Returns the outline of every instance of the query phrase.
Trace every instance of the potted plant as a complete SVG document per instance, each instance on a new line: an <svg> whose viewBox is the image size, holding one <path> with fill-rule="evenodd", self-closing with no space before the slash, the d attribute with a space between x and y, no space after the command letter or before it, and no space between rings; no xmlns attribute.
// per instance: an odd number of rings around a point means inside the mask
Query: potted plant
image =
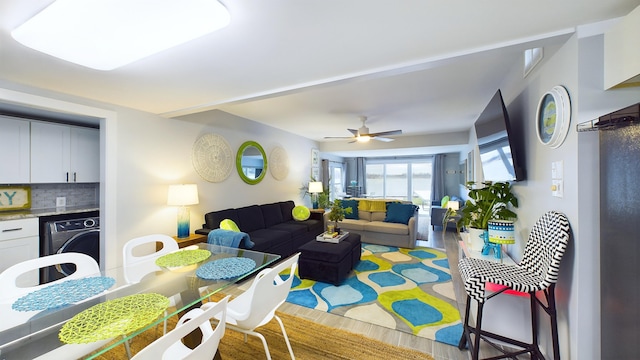
<svg viewBox="0 0 640 360"><path fill-rule="evenodd" d="M478 242L476 237L485 240L489 221L492 220L516 220L517 214L508 208L508 205L518 208L518 200L512 192L510 183L506 182L484 182L482 188L474 188L475 182L469 182L467 184L469 198L460 212L461 217L457 224L458 229L464 226L469 229L470 235L469 235L471 246L473 250L480 251L484 245L484 241Z"/></svg>
<svg viewBox="0 0 640 360"><path fill-rule="evenodd" d="M334 222L334 231L340 233L339 229L338 222L343 220L346 214L351 214L353 211L351 207L346 208L342 208L340 200L335 199L331 205L331 208L328 217L329 220Z"/></svg>

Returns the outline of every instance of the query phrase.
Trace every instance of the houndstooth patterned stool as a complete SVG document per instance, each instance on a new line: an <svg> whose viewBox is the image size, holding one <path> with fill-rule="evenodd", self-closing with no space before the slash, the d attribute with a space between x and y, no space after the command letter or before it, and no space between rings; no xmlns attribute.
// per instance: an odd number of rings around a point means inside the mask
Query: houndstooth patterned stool
<svg viewBox="0 0 640 360"><path fill-rule="evenodd" d="M519 349L513 353L505 353L505 358L527 353L531 353L531 359L545 359L538 347L537 330L537 304L551 317L554 359L560 360L554 290L558 275L560 262L566 249L570 235L570 226L565 214L549 210L538 220L531 231L525 249L522 261L518 264L511 265L473 258L464 258L459 261L459 269L467 295L464 332L458 347L462 349L469 345L473 360L477 360L479 355L480 338L491 343L491 339L509 343ZM484 303L494 297L509 289L528 293L531 300L532 342L528 344L500 335L482 331L482 315ZM471 300L477 301L478 306L475 326L469 326L469 317ZM487 294L484 287L487 282L498 284L506 287L496 292ZM535 295L537 291L544 291L547 305L543 304ZM474 334L473 343L470 335Z"/></svg>

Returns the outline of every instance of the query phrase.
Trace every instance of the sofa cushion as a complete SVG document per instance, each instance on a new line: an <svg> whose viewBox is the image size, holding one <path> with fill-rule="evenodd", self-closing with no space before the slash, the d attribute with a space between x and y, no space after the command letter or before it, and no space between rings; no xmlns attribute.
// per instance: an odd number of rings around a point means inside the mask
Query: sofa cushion
<svg viewBox="0 0 640 360"><path fill-rule="evenodd" d="M249 233L259 229L265 229L265 225L263 215L261 209L258 205L254 205L236 209L239 220L237 223L241 231Z"/></svg>
<svg viewBox="0 0 640 360"><path fill-rule="evenodd" d="M309 208L303 205L296 205L292 211L292 217L297 221L302 221L307 220L310 216L310 212Z"/></svg>
<svg viewBox="0 0 640 360"><path fill-rule="evenodd" d="M233 221L237 224L239 223L239 218L236 209L227 209L223 210L206 213L205 215L205 222L204 227L210 229L214 229L219 228L220 222L226 219L229 219Z"/></svg>
<svg viewBox="0 0 640 360"><path fill-rule="evenodd" d="M295 207L295 203L293 201L289 200L290 201L285 201L277 203L280 205L282 217L284 222L288 221L293 220L292 213L293 208Z"/></svg>
<svg viewBox="0 0 640 360"><path fill-rule="evenodd" d="M351 213L346 213L345 211L345 219L359 219L358 212L358 201L356 200L342 200L341 199L340 204L343 209L351 208Z"/></svg>
<svg viewBox="0 0 640 360"><path fill-rule="evenodd" d="M344 219L343 221L338 222L338 227L344 230L349 230L360 231L364 230L364 225L370 223L369 221L363 220L348 219Z"/></svg>
<svg viewBox="0 0 640 360"><path fill-rule="evenodd" d="M220 222L220 229L236 232L240 232L240 231L237 225L233 220L229 219L225 219Z"/></svg>
<svg viewBox="0 0 640 360"><path fill-rule="evenodd" d="M387 211L386 216L384 222L407 224L409 220L414 214L416 209L415 205L410 204L396 203L389 203L387 207Z"/></svg>
<svg viewBox="0 0 640 360"><path fill-rule="evenodd" d="M363 224L363 230L368 231L388 234L405 235L409 233L409 227L405 224L386 222L374 221Z"/></svg>
<svg viewBox="0 0 640 360"><path fill-rule="evenodd" d="M384 212L371 212L370 221L384 221L386 217L386 213Z"/></svg>
<svg viewBox="0 0 640 360"><path fill-rule="evenodd" d="M368 211L363 211L359 209L358 214L360 220L371 221L372 213Z"/></svg>
<svg viewBox="0 0 640 360"><path fill-rule="evenodd" d="M279 230L271 229L259 229L249 233L250 238L255 244L252 250L259 251L265 251L291 241L291 234L288 232Z"/></svg>
<svg viewBox="0 0 640 360"><path fill-rule="evenodd" d="M269 204L261 205L260 208L264 221L264 227L268 228L276 224L282 223L283 219L280 206L280 205L275 203L273 204Z"/></svg>

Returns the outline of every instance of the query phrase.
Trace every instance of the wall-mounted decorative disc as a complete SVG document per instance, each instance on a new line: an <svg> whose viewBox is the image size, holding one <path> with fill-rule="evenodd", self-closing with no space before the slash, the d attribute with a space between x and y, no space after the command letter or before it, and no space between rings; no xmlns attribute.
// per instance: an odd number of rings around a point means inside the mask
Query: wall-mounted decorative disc
<svg viewBox="0 0 640 360"><path fill-rule="evenodd" d="M539 141L543 144L553 148L559 147L564 141L568 133L571 115L570 99L567 90L562 86L554 86L551 90L545 93L542 97L538 106L536 120L536 129Z"/></svg>
<svg viewBox="0 0 640 360"><path fill-rule="evenodd" d="M286 178L288 174L289 170L289 161L288 156L286 150L281 147L277 147L272 150L270 155L269 162L270 164L269 169L273 177L277 180L282 180Z"/></svg>
<svg viewBox="0 0 640 360"><path fill-rule="evenodd" d="M234 164L234 155L229 144L222 136L215 134L205 134L196 140L193 147L192 154L192 163L197 173L204 179L210 182L222 182L230 175Z"/></svg>

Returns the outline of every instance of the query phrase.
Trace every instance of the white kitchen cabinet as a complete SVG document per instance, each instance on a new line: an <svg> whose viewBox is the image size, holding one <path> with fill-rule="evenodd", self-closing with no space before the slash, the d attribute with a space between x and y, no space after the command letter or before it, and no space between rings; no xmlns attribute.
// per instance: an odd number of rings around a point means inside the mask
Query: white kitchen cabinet
<svg viewBox="0 0 640 360"><path fill-rule="evenodd" d="M0 221L0 272L17 263L39 257L39 223L38 218L23 219ZM38 271L32 271L18 278L17 284L24 287L37 285L39 282L39 275Z"/></svg>
<svg viewBox="0 0 640 360"><path fill-rule="evenodd" d="M99 130L52 123L38 122L31 122L31 182L34 183L99 182Z"/></svg>
<svg viewBox="0 0 640 360"><path fill-rule="evenodd" d="M4 116L0 116L0 183L5 184L24 184L30 182L30 121Z"/></svg>

